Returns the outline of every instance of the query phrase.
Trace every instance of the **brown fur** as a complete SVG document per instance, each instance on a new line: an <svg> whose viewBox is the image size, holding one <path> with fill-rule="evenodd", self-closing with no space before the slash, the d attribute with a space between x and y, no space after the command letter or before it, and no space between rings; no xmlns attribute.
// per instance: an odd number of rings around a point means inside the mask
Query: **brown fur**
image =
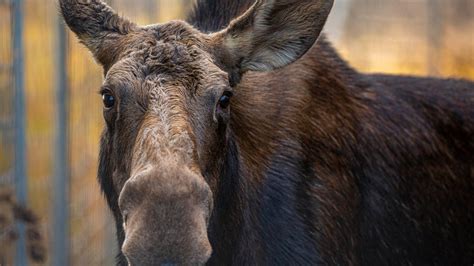
<svg viewBox="0 0 474 266"><path fill-rule="evenodd" d="M70 0L61 0L61 6L66 22L104 67L106 76L101 93L115 97L114 107L103 109L106 124L101 143L99 180L116 219L117 237L122 249L118 262L136 265L179 264L343 264L470 264L474 258L473 142L474 126L474 85L468 81L441 80L359 74L343 61L320 33L333 1L315 0L220 1L214 0L198 1L196 10L189 20L197 29L182 21L139 27L119 17L101 1L91 0L86 4ZM220 107L219 98L234 93L230 108Z"/></svg>

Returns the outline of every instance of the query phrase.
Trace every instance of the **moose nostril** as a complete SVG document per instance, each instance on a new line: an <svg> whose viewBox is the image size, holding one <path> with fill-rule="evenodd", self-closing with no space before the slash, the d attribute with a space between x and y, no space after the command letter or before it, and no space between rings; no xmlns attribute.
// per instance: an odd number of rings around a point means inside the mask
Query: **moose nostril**
<svg viewBox="0 0 474 266"><path fill-rule="evenodd" d="M126 225L128 220L128 215L129 215L128 211L123 211L122 213L123 219L123 221Z"/></svg>

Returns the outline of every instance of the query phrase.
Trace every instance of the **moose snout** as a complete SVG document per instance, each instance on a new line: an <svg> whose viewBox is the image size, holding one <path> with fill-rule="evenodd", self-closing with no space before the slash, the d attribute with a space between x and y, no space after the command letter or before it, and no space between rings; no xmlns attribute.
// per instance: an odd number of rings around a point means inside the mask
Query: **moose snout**
<svg viewBox="0 0 474 266"><path fill-rule="evenodd" d="M129 179L125 184L120 195L119 204L123 216L125 233L125 240L122 246L122 250L130 265L161 265L192 264L197 265L206 263L212 253L212 249L207 236L207 228L209 217L212 207L212 192L203 178L187 169L176 171L173 175L168 171L161 171L157 169L145 174L141 174Z"/></svg>

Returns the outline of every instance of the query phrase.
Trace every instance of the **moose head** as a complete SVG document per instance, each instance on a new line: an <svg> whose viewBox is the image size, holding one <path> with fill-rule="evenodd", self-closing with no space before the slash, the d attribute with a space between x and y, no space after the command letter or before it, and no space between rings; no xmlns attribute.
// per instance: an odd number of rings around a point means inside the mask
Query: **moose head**
<svg viewBox="0 0 474 266"><path fill-rule="evenodd" d="M106 126L102 136L99 174L103 188L116 196L109 199L109 205L115 213L119 230L125 234L120 237L121 249L130 264L203 264L210 258L213 249L208 238L208 229L224 159L231 127L231 97L238 97L238 85L242 75L248 71L269 71L286 66L303 56L312 46L320 34L333 4L333 0L259 0L221 31L209 33L201 32L184 21L172 21L168 23L140 26L121 17L100 0L60 0L61 11L67 24L103 67L105 76L101 91L104 106L103 111Z"/></svg>

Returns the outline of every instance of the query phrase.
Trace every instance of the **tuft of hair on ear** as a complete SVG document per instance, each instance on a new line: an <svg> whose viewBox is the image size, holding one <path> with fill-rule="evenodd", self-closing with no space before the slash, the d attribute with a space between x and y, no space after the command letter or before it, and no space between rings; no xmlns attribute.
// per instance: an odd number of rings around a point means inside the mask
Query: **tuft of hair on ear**
<svg viewBox="0 0 474 266"><path fill-rule="evenodd" d="M138 28L135 24L117 14L114 10L101 0L60 0L59 2L62 16L68 26L77 36L80 40L92 53L99 63L106 67L114 62L119 52L119 44L122 38L128 34L134 31Z"/></svg>
<svg viewBox="0 0 474 266"><path fill-rule="evenodd" d="M295 61L305 54L318 39L333 5L333 0L257 0L254 5L241 16L232 21L226 29L213 35L214 42L219 43L222 47L224 57L222 61L231 69L238 68L240 73L248 71L267 71L283 67Z"/></svg>

